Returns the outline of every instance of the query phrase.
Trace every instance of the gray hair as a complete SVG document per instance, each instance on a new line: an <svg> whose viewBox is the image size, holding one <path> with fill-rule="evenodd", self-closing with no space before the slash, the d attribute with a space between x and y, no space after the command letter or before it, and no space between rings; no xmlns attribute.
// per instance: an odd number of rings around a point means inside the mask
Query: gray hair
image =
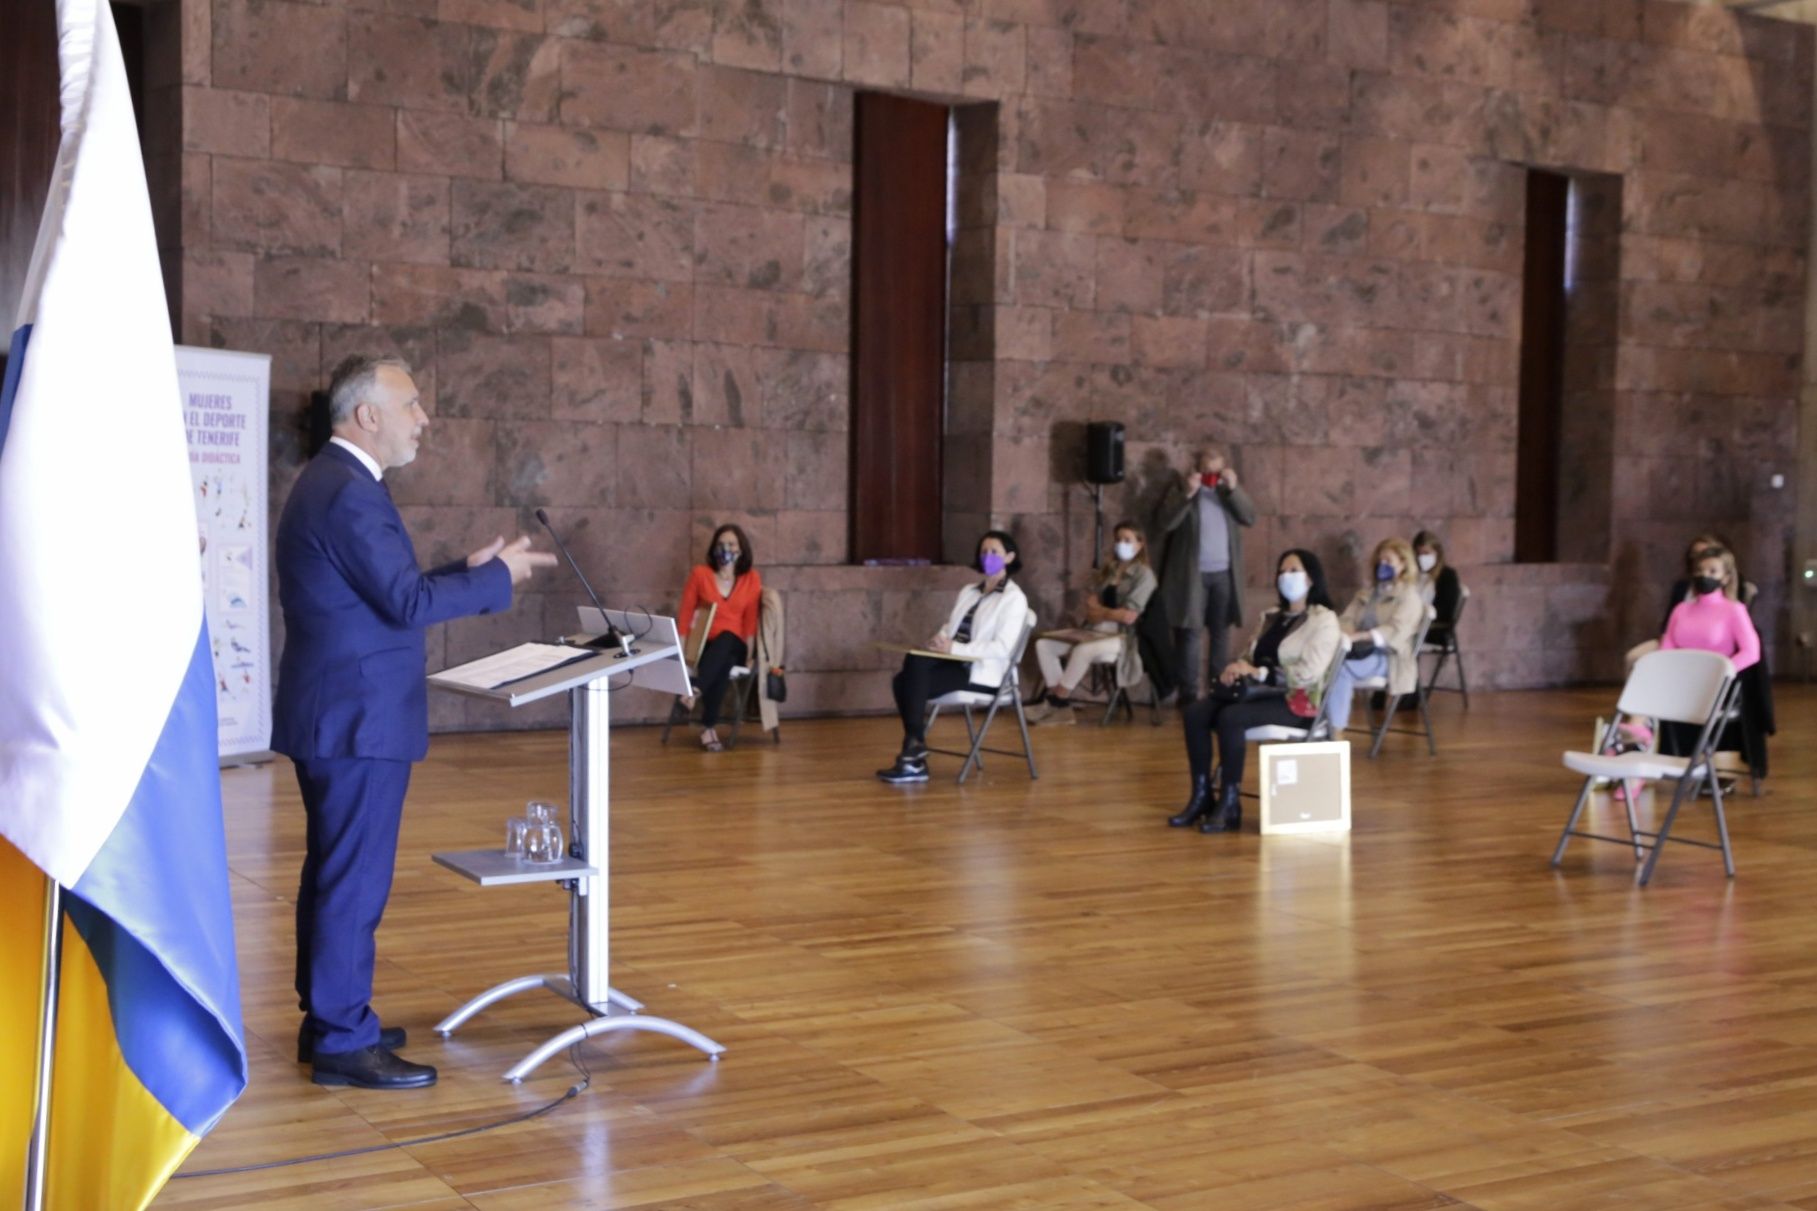
<svg viewBox="0 0 1817 1211"><path fill-rule="evenodd" d="M330 425L338 425L350 419L356 407L367 399L376 384L379 369L386 367L398 369L408 375L412 373L409 363L398 357L360 354L351 356L342 361L333 372L328 390Z"/></svg>

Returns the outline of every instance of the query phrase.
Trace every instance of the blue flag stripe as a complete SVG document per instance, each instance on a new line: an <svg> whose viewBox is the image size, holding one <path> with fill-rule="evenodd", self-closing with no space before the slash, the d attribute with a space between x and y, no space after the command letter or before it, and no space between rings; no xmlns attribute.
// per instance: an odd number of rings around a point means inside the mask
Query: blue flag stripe
<svg viewBox="0 0 1817 1211"><path fill-rule="evenodd" d="M4 449L20 375L23 367L25 351L29 340L32 325L26 323L16 330L11 339L3 383L0 383L0 453Z"/></svg>
<svg viewBox="0 0 1817 1211"><path fill-rule="evenodd" d="M213 667L205 622L171 712L126 812L72 892L82 904L71 913L107 979L116 1036L127 1063L154 1097L194 1134L205 1133L245 1087L246 1071L220 793Z"/></svg>

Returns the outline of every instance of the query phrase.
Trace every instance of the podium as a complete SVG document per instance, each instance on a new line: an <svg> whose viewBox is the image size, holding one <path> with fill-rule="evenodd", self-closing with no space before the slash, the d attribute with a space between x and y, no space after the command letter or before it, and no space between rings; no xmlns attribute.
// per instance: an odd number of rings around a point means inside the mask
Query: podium
<svg viewBox="0 0 1817 1211"><path fill-rule="evenodd" d="M562 862L530 864L495 849L434 853L433 861L485 887L554 881L570 892L569 969L565 974L532 974L508 980L477 995L437 1024L435 1031L445 1038L487 1007L523 991L545 989L573 1003L590 1017L541 1044L503 1074L503 1079L517 1084L549 1058L586 1039L612 1031L638 1031L665 1035L689 1044L716 1061L725 1049L714 1040L681 1023L643 1013L643 1004L609 985L609 733L611 692L632 684L669 693L689 693L690 688L673 620L606 610L604 619L634 639L624 647L599 650L577 647L552 668L491 686L461 679L482 662L431 674L428 683L441 689L515 708L561 693L569 695L570 847Z"/></svg>

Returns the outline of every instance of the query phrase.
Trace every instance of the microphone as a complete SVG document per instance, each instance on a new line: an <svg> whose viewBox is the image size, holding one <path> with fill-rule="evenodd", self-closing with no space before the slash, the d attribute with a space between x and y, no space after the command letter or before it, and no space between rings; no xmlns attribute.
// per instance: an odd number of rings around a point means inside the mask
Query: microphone
<svg viewBox="0 0 1817 1211"><path fill-rule="evenodd" d="M550 521L546 509L539 507L535 510L535 516L548 532L595 607L599 610L606 628L605 639L618 645L623 656L632 656L631 637L618 631L606 616L605 607Z"/></svg>

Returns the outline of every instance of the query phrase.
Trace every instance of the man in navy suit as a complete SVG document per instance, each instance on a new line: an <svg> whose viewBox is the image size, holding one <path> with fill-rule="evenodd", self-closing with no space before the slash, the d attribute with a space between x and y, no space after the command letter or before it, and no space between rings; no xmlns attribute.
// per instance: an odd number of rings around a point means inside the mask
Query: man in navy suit
<svg viewBox="0 0 1817 1211"><path fill-rule="evenodd" d="M304 469L283 510L276 536L276 563L286 634L274 709L274 749L293 760L307 815L306 855L298 897L296 985L304 1018L299 1037L299 1061L311 1061L316 1084L405 1089L434 1084L436 1070L395 1056L405 1037L401 1028L383 1029L370 1004L375 956L374 936L390 891L401 814L412 765L426 755L428 742L424 631L432 623L509 608L514 586L556 559L530 550L528 537L495 541L459 562L424 573L382 477L385 470L411 462L428 421L407 364L395 359L356 357L337 368L329 392L332 439Z"/></svg>

